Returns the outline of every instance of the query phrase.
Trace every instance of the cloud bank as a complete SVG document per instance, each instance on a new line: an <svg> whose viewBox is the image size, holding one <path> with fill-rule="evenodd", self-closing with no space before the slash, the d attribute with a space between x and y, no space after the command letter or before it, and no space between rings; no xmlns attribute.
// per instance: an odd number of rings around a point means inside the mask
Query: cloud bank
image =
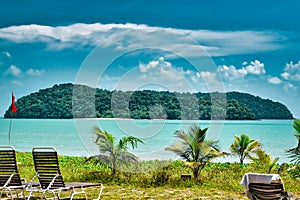
<svg viewBox="0 0 300 200"><path fill-rule="evenodd" d="M7 40L16 43L27 43L42 42L47 44L48 49L57 51L68 48L82 48L87 46L92 47L98 46L109 47L116 49L125 49L129 47L137 48L144 48L154 46L159 46L163 49L166 48L176 52L180 52L185 56L194 56L196 51L198 56L201 51L208 52L209 55L214 56L261 52L274 50L282 48L284 43L287 39L284 33L269 31L222 31L200 30L188 30L172 28L153 27L145 25L131 24L100 24L102 23L88 24L78 23L67 26L57 26L57 27L38 25L34 24L30 25L13 26L0 29L0 39Z"/></svg>

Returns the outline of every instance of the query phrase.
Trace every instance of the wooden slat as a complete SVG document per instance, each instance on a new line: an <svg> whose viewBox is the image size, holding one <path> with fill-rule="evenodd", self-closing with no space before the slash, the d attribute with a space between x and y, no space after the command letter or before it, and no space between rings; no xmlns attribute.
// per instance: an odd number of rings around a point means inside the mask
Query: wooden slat
<svg viewBox="0 0 300 200"><path fill-rule="evenodd" d="M259 183L250 183L249 186L249 191L255 198L260 199L281 199L284 189L283 185L280 183L273 183L269 184Z"/></svg>
<svg viewBox="0 0 300 200"><path fill-rule="evenodd" d="M60 171L57 152L55 151L51 148L47 149L37 148L38 149L33 149L32 153L34 161L35 169L38 173L38 177L40 182L43 189L47 188L55 176L59 175L60 176L56 177L55 181L52 186L54 188L66 187Z"/></svg>
<svg viewBox="0 0 300 200"><path fill-rule="evenodd" d="M4 185L8 180L12 174L14 174L11 180L8 185L9 186L21 186L22 184L20 177L19 173L18 175L18 170L16 160L16 154L15 150L11 147L8 146L6 147L1 146L0 149L0 186L4 186Z"/></svg>

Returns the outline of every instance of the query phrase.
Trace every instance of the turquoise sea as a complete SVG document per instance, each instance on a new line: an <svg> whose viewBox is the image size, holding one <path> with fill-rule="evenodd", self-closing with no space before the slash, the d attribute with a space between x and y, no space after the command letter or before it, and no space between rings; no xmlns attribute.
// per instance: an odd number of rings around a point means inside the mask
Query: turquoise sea
<svg viewBox="0 0 300 200"><path fill-rule="evenodd" d="M174 132L179 129L187 129L189 125L196 123L202 128L209 127L208 138L219 140L219 143L222 151L229 152L229 147L234 139L234 135L239 135L242 133L246 133L253 139L259 140L262 144L265 151L274 157L280 157L279 163L291 161L285 154L285 150L297 146L297 141L294 135L294 131L291 125L292 120L270 120L248 121L205 121L157 120L134 120L112 119L12 119L12 125L10 145L14 146L17 151L23 151L30 152L33 147L40 146L53 146L58 150L60 154L67 155L87 156L97 154L97 147L93 143L93 139L92 130L94 126L98 126L102 129L114 134L117 139L123 136L131 135L143 139L146 143L145 145L141 144L137 149L131 150L142 159L178 159L175 154L164 150L165 147L172 144L178 140L174 136ZM0 118L0 145L8 145L8 134L10 119L6 119ZM222 162L233 162L239 160L235 157L230 156L216 160Z"/></svg>

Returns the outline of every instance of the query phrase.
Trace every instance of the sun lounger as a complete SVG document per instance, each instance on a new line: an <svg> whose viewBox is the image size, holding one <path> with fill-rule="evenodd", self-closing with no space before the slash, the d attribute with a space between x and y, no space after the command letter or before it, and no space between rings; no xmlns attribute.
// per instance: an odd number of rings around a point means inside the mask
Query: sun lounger
<svg viewBox="0 0 300 200"><path fill-rule="evenodd" d="M46 198L46 194L50 193L54 198L60 199L61 192L67 190L71 190L70 199L72 200L76 194L83 194L87 200L87 196L85 188L90 187L100 187L97 200L99 200L102 194L103 186L101 183L91 183L81 182L65 183L59 167L58 156L56 149L52 147L36 147L38 148L33 148L32 152L36 174L33 180L37 177L39 181L40 185L39 187L27 187L26 190L30 192L29 199L32 194L36 192L42 193L42 199Z"/></svg>
<svg viewBox="0 0 300 200"><path fill-rule="evenodd" d="M248 198L252 200L272 200L281 199L287 195L287 194L284 190L284 186L280 177L278 174L264 174L250 173L246 173L243 177L241 182L240 184L245 187L245 192Z"/></svg>
<svg viewBox="0 0 300 200"><path fill-rule="evenodd" d="M21 192L20 195L24 197L25 199L24 192L25 185L23 184L19 174L16 159L16 153L14 148L10 146L0 146L0 191L1 189L0 199L2 199L2 196L6 193L8 194L11 199L13 199L13 193L19 198L19 193L17 192Z"/></svg>

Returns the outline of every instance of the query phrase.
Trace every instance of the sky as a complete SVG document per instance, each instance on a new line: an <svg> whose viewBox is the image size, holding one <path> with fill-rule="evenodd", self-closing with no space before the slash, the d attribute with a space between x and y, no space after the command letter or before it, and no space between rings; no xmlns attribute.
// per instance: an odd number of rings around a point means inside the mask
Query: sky
<svg viewBox="0 0 300 200"><path fill-rule="evenodd" d="M300 0L283 1L279 0L267 1L214 0L210 1L194 0L179 1L137 0L86 1L30 0L26 1L14 0L1 0L0 5L0 117L11 104L11 92L14 92L16 99L44 88L63 83L78 83L111 90L132 90L149 89L188 92L238 91L248 93L285 104L295 117L300 117L300 46Z"/></svg>

